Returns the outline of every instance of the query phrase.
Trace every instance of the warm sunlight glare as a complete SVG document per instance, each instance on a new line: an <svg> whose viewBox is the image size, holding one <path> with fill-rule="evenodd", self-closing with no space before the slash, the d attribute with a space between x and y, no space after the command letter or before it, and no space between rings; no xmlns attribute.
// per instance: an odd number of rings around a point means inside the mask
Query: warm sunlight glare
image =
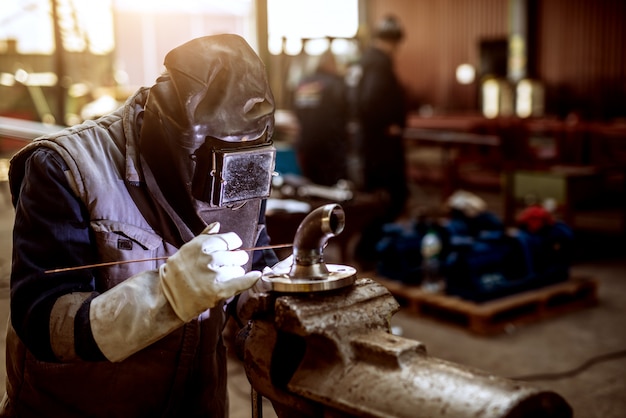
<svg viewBox="0 0 626 418"><path fill-rule="evenodd" d="M349 38L356 36L358 25L358 0L319 0L314 2L302 0L268 0L268 18L269 46L271 54L279 54L282 50L282 37L286 38L285 52L291 55L298 54L302 47L301 39L306 38L342 37Z"/></svg>
<svg viewBox="0 0 626 418"><path fill-rule="evenodd" d="M87 50L95 54L106 54L114 49L113 18L110 0L58 0L59 25L64 41L65 50L78 52ZM3 6L0 10L0 40L7 40L11 39L17 41L17 51L22 54L51 54L54 50L54 33L52 19L51 0L3 0Z"/></svg>

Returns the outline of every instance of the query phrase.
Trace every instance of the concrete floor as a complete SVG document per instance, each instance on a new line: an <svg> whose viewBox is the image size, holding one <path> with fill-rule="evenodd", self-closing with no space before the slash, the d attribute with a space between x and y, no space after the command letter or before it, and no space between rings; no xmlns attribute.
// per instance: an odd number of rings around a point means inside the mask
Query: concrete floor
<svg viewBox="0 0 626 418"><path fill-rule="evenodd" d="M392 324L399 329L404 337L419 340L425 344L431 356L478 368L500 376L510 377L567 372L574 369L591 359L609 353L626 350L626 262L624 240L614 237L587 235L581 241L581 249L572 270L573 274L595 277L599 282L600 305L515 329L507 333L491 337L478 337L458 328L414 315L402 310L393 317ZM599 363L571 376L553 380L539 380L532 383L538 387L557 391L571 404L577 418L623 418L626 414L626 357L622 356L616 359ZM13 211L5 201L0 200L0 325L0 376L5 374L4 353L4 329L8 314L9 296L8 287ZM232 358L229 362L229 382L232 418L251 417L250 388L240 363ZM275 417L268 402L264 400L264 417ZM4 391L5 383L0 378L0 390Z"/></svg>

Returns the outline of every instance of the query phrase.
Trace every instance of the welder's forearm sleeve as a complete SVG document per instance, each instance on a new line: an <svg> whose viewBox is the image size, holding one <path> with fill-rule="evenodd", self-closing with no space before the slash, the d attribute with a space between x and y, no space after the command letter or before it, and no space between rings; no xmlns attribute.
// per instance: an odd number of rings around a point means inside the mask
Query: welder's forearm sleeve
<svg viewBox="0 0 626 418"><path fill-rule="evenodd" d="M64 173L65 163L54 151L41 147L30 155L24 166L24 177L18 189L14 187L15 216L13 246L13 263L11 277L11 322L20 339L38 359L48 361L71 361L71 358L61 358L69 355L86 360L100 360L105 359L91 335L89 321L89 303L96 295L93 275L88 269L62 273L46 274L47 270L63 267L91 264L97 261L96 249L90 230L86 208L73 194Z"/></svg>

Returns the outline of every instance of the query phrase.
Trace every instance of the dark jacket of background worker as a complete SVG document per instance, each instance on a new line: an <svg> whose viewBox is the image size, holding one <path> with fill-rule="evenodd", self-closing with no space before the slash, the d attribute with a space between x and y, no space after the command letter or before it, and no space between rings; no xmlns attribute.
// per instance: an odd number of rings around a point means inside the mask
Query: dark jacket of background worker
<svg viewBox="0 0 626 418"><path fill-rule="evenodd" d="M346 127L348 111L346 95L346 87L342 77L338 73L336 59L330 50L321 55L316 71L302 80L297 87L294 93L294 110L299 122L300 132L295 146L298 163L303 176L317 184L329 186L333 186L340 180L347 178L347 154L348 148Z"/></svg>
<svg viewBox="0 0 626 418"><path fill-rule="evenodd" d="M364 191L384 193L388 199L383 215L366 231L357 251L362 257L370 258L382 223L393 221L403 213L408 196L405 174L405 158L402 140L402 131L405 126L406 114L405 93L394 71L393 56L403 38L403 29L394 17L390 16L383 19L376 28L375 35L371 45L364 51L358 63L352 66L346 79L350 89L351 108L358 127L357 141L360 152L362 171L362 187Z"/></svg>

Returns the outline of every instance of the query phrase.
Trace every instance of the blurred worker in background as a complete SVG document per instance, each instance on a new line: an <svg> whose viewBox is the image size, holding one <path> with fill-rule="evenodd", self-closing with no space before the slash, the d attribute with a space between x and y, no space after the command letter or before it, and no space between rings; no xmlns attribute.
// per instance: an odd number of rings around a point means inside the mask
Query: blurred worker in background
<svg viewBox="0 0 626 418"><path fill-rule="evenodd" d="M319 62L314 73L304 78L298 85L294 93L293 105L299 124L300 131L295 147L298 162L302 175L318 185L333 186L340 180L347 178L347 155L348 147L346 126L348 111L345 83L339 73L335 57L329 49L319 57Z"/></svg>
<svg viewBox="0 0 626 418"><path fill-rule="evenodd" d="M241 249L270 243L264 225L264 200L269 194L275 154L271 141L274 125L274 102L263 63L243 39L235 35L219 35L195 39L168 52L164 64L167 70L152 87L139 89L117 112L33 141L11 160L10 185L16 211L11 282L11 320L7 333L7 391L0 409L1 417L227 417L226 355L222 332L227 316L224 302L255 284L263 268L277 262L273 251L245 251ZM92 264L130 260L144 261L80 268Z"/></svg>
<svg viewBox="0 0 626 418"><path fill-rule="evenodd" d="M404 36L404 31L398 20L392 16L387 16L381 20L375 29L371 45L366 48L358 62L351 66L346 77L346 82L349 87L349 96L352 117L357 127L356 138L362 169L362 189L367 192L374 192L383 194L387 203L384 214L375 221L364 231L355 253L357 260L372 260L374 256L375 246L379 239L382 225L395 220L403 213L408 196L408 191L405 175L405 159L402 136L406 118L405 93L394 71L394 56Z"/></svg>

